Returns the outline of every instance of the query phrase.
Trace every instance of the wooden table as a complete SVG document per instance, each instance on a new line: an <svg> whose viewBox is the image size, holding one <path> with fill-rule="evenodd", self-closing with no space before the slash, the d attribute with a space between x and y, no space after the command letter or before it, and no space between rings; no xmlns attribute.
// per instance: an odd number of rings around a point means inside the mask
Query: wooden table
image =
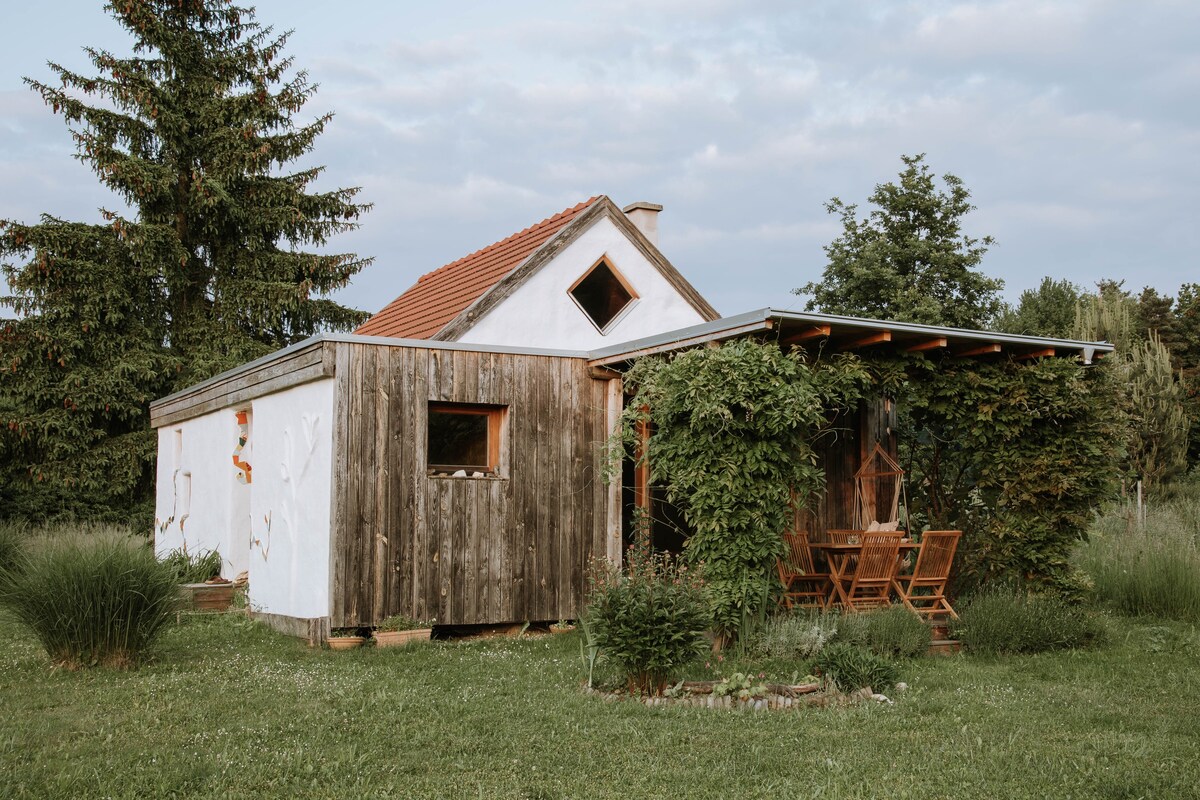
<svg viewBox="0 0 1200 800"><path fill-rule="evenodd" d="M843 607L851 604L841 581L853 575L849 565L854 557L861 554L863 543L851 544L845 543L815 542L810 544L811 549L821 551L825 554L833 587L827 603L827 607L838 601ZM920 549L920 544L912 541L901 541L898 546L898 555L903 557L912 551Z"/></svg>

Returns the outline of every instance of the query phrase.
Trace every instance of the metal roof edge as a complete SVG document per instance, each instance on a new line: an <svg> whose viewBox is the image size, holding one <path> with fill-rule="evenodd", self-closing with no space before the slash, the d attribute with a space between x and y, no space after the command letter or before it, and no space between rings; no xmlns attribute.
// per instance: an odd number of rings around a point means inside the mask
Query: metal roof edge
<svg viewBox="0 0 1200 800"><path fill-rule="evenodd" d="M783 311L767 308L766 312L768 317L804 321L842 323L870 329L885 329L902 332L949 335L964 338L1021 344L1053 346L1051 345L1068 346L1073 349L1092 348L1098 351L1111 352L1116 347L1108 342L1075 340L1004 333L977 329L966 329L887 320L883 320L810 312Z"/></svg>
<svg viewBox="0 0 1200 800"><path fill-rule="evenodd" d="M765 307L704 323L600 348L587 353L588 360L603 360L630 353L708 335L715 335L756 322L771 319L801 321L815 324L828 323L841 324L871 330L886 330L1001 343L1018 344L1097 352L1111 352L1116 348L1108 342L1094 342L1022 335L979 330L809 312L786 311Z"/></svg>
<svg viewBox="0 0 1200 800"><path fill-rule="evenodd" d="M772 311L769 307L756 310L714 320L650 336L618 343L590 351L586 355L589 360L603 359L625 353L666 344L676 341L693 338L707 334L716 334L728 329L741 327L745 325L766 320L772 316Z"/></svg>

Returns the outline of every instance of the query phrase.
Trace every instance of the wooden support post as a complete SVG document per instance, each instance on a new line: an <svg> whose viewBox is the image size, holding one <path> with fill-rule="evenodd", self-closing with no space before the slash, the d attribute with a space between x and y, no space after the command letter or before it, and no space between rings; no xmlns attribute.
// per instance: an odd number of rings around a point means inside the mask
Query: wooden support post
<svg viewBox="0 0 1200 800"><path fill-rule="evenodd" d="M623 549L621 496L622 492L621 472L619 468L607 487L606 504L607 517L605 547L607 560L615 567L621 567ZM622 412L624 394L622 385L623 381L619 378L608 381L606 396L606 428L610 436L615 433L620 423L620 416Z"/></svg>
<svg viewBox="0 0 1200 800"><path fill-rule="evenodd" d="M637 427L638 444L635 455L634 496L634 506L649 518L651 498L650 491L650 464L647 456L650 427L649 421L643 420L638 422ZM643 408L643 413L648 409Z"/></svg>

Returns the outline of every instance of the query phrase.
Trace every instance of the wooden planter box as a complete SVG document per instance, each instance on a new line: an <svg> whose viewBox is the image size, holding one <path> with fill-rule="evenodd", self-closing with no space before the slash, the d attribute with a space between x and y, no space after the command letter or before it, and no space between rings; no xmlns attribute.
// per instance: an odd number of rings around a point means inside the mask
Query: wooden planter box
<svg viewBox="0 0 1200 800"><path fill-rule="evenodd" d="M405 646L413 642L429 641L432 633L432 628L424 628L400 631L375 631L373 635L377 647L394 647Z"/></svg>
<svg viewBox="0 0 1200 800"><path fill-rule="evenodd" d="M216 584L195 583L181 585L180 590L184 610L207 612L223 612L228 610L231 604L235 585L231 583Z"/></svg>

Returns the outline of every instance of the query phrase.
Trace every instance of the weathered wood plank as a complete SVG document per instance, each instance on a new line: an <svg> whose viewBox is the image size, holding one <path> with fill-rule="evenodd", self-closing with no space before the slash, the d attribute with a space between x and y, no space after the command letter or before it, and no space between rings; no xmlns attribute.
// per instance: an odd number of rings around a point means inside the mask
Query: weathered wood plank
<svg viewBox="0 0 1200 800"><path fill-rule="evenodd" d="M373 406L369 411L374 414L374 478L372 511L374 531L372 621L381 620L388 615L387 589L390 575L393 571L390 555L390 533L387 516L387 510L392 484L390 478L390 433L388 419L391 393L390 368L390 352L383 348L374 348L375 361L373 374L366 378L376 386Z"/></svg>
<svg viewBox="0 0 1200 800"><path fill-rule="evenodd" d="M350 511L348 503L348 473L351 468L348 447L352 433L349 413L351 385L348 367L349 345L342 344L335 347L334 358L338 366L334 379L334 429L332 451L332 488L331 507L330 578L329 593L331 605L331 624L335 627L344 627L346 614L346 592L350 579L346 553L353 534L349 527Z"/></svg>

